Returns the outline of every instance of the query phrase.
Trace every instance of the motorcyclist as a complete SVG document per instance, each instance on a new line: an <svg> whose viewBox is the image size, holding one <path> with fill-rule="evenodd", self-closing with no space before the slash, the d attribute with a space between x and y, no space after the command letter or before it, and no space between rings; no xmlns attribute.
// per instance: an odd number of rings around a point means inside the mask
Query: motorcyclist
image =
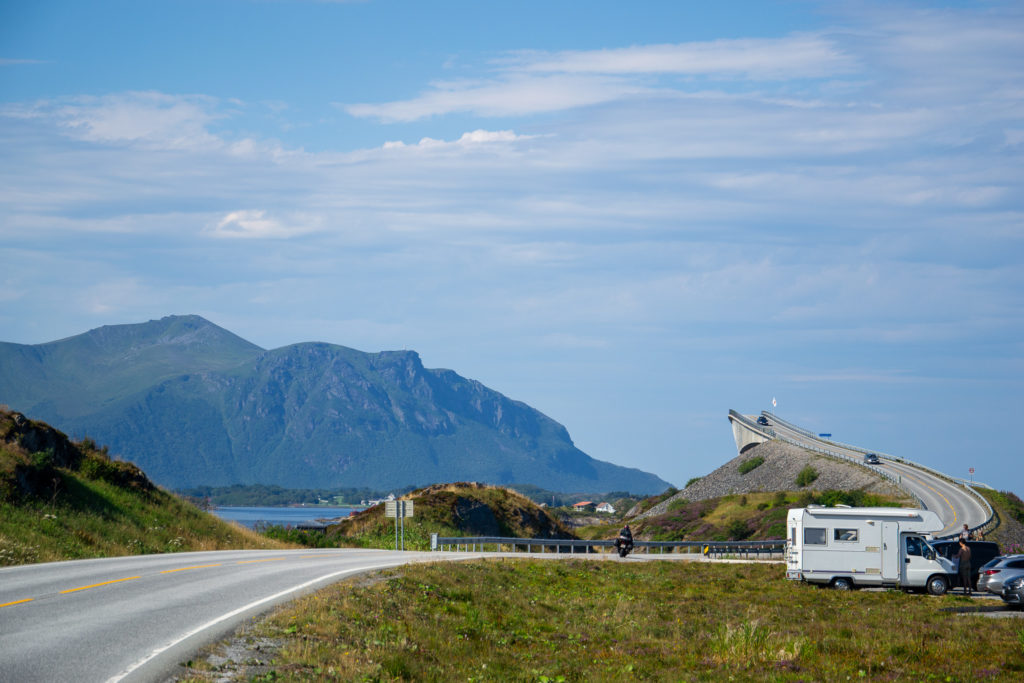
<svg viewBox="0 0 1024 683"><path fill-rule="evenodd" d="M624 544L630 547L633 545L633 538L631 530L627 522L620 531L615 543L616 548L618 548Z"/></svg>

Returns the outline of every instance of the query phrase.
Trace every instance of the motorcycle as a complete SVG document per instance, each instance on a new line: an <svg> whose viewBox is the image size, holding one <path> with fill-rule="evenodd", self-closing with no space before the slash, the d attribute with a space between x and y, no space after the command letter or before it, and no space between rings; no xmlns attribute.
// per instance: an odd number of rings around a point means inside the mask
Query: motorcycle
<svg viewBox="0 0 1024 683"><path fill-rule="evenodd" d="M633 541L631 537L619 536L615 542L615 546L620 557L625 558L633 549Z"/></svg>

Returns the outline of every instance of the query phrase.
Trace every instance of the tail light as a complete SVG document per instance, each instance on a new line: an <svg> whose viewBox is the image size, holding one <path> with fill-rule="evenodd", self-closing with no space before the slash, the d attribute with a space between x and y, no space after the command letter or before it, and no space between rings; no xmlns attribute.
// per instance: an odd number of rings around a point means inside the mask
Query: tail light
<svg viewBox="0 0 1024 683"><path fill-rule="evenodd" d="M993 575L998 573L1002 570L996 569L990 569L985 571L985 575Z"/></svg>

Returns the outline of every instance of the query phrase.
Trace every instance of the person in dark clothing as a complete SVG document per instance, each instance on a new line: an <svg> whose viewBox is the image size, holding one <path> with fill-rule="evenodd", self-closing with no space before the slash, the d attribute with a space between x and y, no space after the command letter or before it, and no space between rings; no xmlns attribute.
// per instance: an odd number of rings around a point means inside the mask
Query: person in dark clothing
<svg viewBox="0 0 1024 683"><path fill-rule="evenodd" d="M966 595L972 595L971 566L971 551L965 539L959 538L960 549L954 556L959 562L959 572L960 581Z"/></svg>
<svg viewBox="0 0 1024 683"><path fill-rule="evenodd" d="M619 549L623 544L627 545L632 550L633 540L632 533L628 523L620 530L618 537L616 538L615 545L616 549Z"/></svg>

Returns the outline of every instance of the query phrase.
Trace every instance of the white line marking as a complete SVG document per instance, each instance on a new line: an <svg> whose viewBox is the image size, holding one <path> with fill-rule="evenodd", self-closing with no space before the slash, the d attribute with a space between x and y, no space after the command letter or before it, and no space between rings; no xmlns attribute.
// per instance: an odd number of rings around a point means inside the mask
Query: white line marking
<svg viewBox="0 0 1024 683"><path fill-rule="evenodd" d="M270 602L323 581L348 574L399 566L406 562L389 562L385 563L343 570L325 575L248 604L214 619L155 649L118 674L108 679L107 683L117 683L164 652L207 629L211 628L240 614L266 603Z"/></svg>

